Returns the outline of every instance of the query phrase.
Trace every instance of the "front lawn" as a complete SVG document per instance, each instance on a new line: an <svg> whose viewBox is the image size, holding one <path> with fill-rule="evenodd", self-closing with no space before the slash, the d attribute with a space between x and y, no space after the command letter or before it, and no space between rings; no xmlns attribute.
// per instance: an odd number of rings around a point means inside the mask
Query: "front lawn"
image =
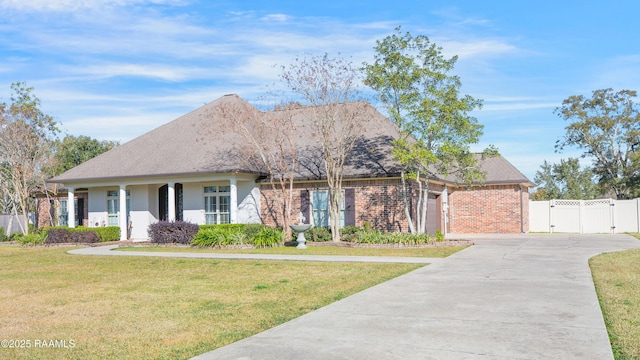
<svg viewBox="0 0 640 360"><path fill-rule="evenodd" d="M186 359L262 331L379 283L416 269L422 265L403 264L294 262L153 258L80 256L66 254L67 248L24 248L12 246L1 246L0 254L0 339L7 340L0 349L1 359Z"/></svg>
<svg viewBox="0 0 640 360"><path fill-rule="evenodd" d="M121 251L173 252L210 253L267 254L302 255L326 255L349 256L389 256L443 258L451 255L468 247L469 246L417 247L395 248L369 248L365 247L361 248L333 246L308 246L307 249L298 249L294 247L253 248L237 249L224 249L166 246L128 246L115 249Z"/></svg>
<svg viewBox="0 0 640 360"><path fill-rule="evenodd" d="M615 357L617 360L640 359L640 249L636 249L619 252L603 254L590 259L589 263L591 268L594 281ZM637 238L639 234L634 234Z"/></svg>

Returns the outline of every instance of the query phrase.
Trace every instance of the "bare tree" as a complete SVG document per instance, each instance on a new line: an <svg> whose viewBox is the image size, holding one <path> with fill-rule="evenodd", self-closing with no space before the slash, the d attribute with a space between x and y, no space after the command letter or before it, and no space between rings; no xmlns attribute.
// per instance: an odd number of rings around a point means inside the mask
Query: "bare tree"
<svg viewBox="0 0 640 360"><path fill-rule="evenodd" d="M293 223L293 180L296 174L297 162L297 149L294 143L296 129L291 110L297 106L296 104L279 104L271 107L270 111L266 112L260 111L243 102L227 104L222 110L224 117L231 120L233 131L240 135L251 146L236 149L238 156L261 172L268 174L268 183L271 188L273 196L263 197L277 226L282 226L285 234L285 240L290 240L292 232L289 225Z"/></svg>
<svg viewBox="0 0 640 360"><path fill-rule="evenodd" d="M13 92L10 103L0 103L0 188L11 204L11 208L14 214L22 217L24 221L20 223L23 234L28 234L28 213L31 207L32 193L41 188L49 174L46 171L50 164L53 155L52 148L53 138L58 131L56 124L52 117L43 113L39 108L40 102L38 98L32 94L33 88L28 87L23 83L19 82L11 85Z"/></svg>
<svg viewBox="0 0 640 360"><path fill-rule="evenodd" d="M362 126L359 115L363 112L364 106L345 106L345 104L360 100L359 82L359 70L353 66L351 62L340 58L330 58L326 53L323 57L308 55L301 57L297 57L291 65L282 67L281 78L288 88L303 105L309 106L310 121L321 142L322 154L328 186L329 210L329 223L332 234L332 240L336 242L340 241L340 213L343 201L342 186L344 167L348 156L362 132Z"/></svg>

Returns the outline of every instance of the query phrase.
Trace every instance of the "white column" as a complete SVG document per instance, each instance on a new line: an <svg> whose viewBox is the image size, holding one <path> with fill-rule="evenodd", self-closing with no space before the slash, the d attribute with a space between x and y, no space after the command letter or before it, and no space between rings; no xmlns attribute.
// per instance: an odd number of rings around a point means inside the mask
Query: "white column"
<svg viewBox="0 0 640 360"><path fill-rule="evenodd" d="M230 223L234 224L237 223L237 209L238 205L237 196L237 182L235 177L230 178Z"/></svg>
<svg viewBox="0 0 640 360"><path fill-rule="evenodd" d="M176 213L175 192L175 184L174 182L170 182L166 185L168 185L167 198L168 196L168 216L167 220L170 221L175 221L176 217Z"/></svg>
<svg viewBox="0 0 640 360"><path fill-rule="evenodd" d="M121 241L127 240L127 218L126 195L126 185L120 185L119 190L119 216L120 238Z"/></svg>
<svg viewBox="0 0 640 360"><path fill-rule="evenodd" d="M76 190L72 187L68 187L68 202L67 206L68 214L68 227L73 228L77 227L76 226L75 221L76 221L75 216L75 201L74 190Z"/></svg>

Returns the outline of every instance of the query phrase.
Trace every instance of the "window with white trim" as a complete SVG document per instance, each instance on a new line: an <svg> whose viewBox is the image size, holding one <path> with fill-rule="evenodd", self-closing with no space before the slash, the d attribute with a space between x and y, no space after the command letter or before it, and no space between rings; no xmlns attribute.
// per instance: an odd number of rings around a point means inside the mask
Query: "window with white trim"
<svg viewBox="0 0 640 360"><path fill-rule="evenodd" d="M68 226L69 222L68 201L67 199L61 200L63 199L59 200L58 199L59 204L58 221L58 225L61 226ZM78 199L74 199L75 218L77 219L78 218L77 213L78 215Z"/></svg>
<svg viewBox="0 0 640 360"><path fill-rule="evenodd" d="M107 206L108 226L119 226L119 190L107 190ZM130 211L130 190L126 190L126 212L127 220L129 219Z"/></svg>
<svg viewBox="0 0 640 360"><path fill-rule="evenodd" d="M328 227L330 205L328 195L328 190L316 190L311 192L311 205L313 224L320 227ZM342 191L342 200L340 214L339 227L345 227L345 194L343 189Z"/></svg>
<svg viewBox="0 0 640 360"><path fill-rule="evenodd" d="M61 226L68 226L68 200L59 200L59 208L58 225Z"/></svg>
<svg viewBox="0 0 640 360"><path fill-rule="evenodd" d="M231 205L230 186L204 186L204 199L205 221L206 224L226 224L230 223L230 217Z"/></svg>

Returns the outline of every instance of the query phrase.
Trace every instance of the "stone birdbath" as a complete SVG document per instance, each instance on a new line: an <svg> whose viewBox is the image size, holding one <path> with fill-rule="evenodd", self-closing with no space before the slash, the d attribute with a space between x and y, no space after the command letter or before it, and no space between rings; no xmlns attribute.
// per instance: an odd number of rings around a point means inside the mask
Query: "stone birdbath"
<svg viewBox="0 0 640 360"><path fill-rule="evenodd" d="M298 223L293 225L289 225L291 229L298 233L297 237L297 241L298 245L295 247L298 249L307 249L306 243L306 239L304 235L304 232L310 229L314 225L308 224L304 224L305 218L301 212L296 219Z"/></svg>

